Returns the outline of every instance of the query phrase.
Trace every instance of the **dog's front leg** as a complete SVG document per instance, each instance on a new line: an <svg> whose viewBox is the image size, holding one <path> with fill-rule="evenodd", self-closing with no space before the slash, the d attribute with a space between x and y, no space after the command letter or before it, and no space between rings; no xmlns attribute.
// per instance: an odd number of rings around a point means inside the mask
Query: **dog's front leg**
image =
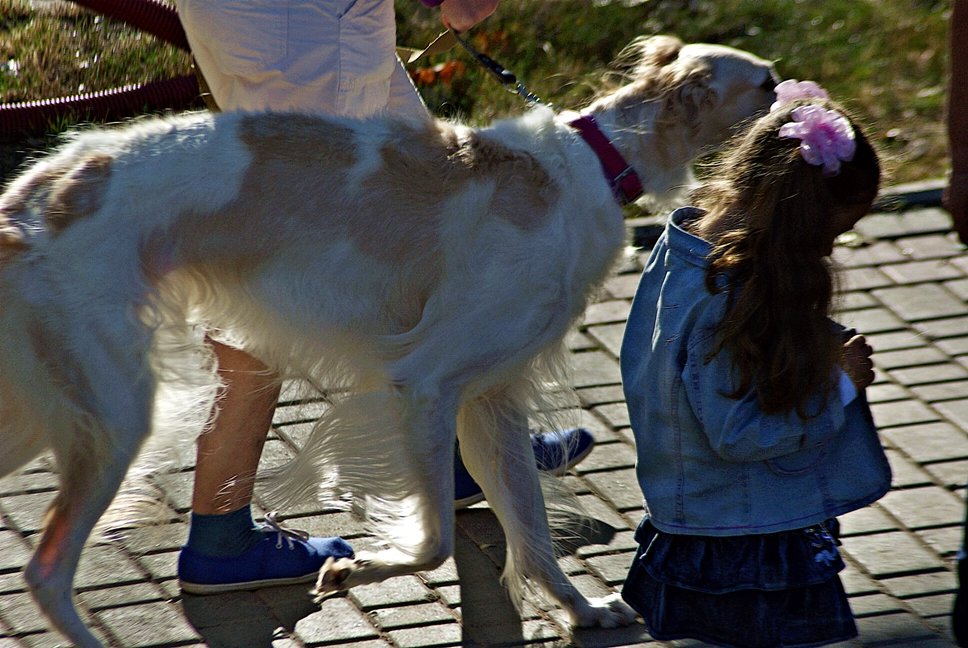
<svg viewBox="0 0 968 648"><path fill-rule="evenodd" d="M507 543L507 557L503 576L513 598L518 603L525 593L525 578L539 587L568 613L572 625L582 627L593 626L612 627L630 624L635 618L635 612L616 595L590 600L583 596L564 574L556 560L534 457L527 429L519 423L523 417L515 411L510 403L492 397L485 403L480 401L467 404L460 414L460 445L465 465L482 488L492 509L503 527Z"/></svg>
<svg viewBox="0 0 968 648"><path fill-rule="evenodd" d="M452 555L454 541L453 466L456 432L457 390L400 388L396 399L400 414L397 418L398 435L388 430L388 442L400 444L396 449L399 464L395 469L405 471L404 485L396 496L368 502L368 514L376 526L375 532L390 545L387 549L371 552L359 552L355 557L328 561L321 570L315 591L320 596L359 585L382 581L388 578L436 568Z"/></svg>

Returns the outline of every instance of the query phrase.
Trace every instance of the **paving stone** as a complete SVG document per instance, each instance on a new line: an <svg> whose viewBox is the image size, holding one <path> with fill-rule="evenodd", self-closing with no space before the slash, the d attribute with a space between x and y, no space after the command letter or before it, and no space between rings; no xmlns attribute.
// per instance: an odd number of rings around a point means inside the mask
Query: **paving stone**
<svg viewBox="0 0 968 648"><path fill-rule="evenodd" d="M968 371L962 365L955 363L913 365L905 368L890 369L888 372L892 378L902 385L907 387L932 383L939 383L943 381L956 381L968 377ZM891 360L900 360L899 356L893 356ZM909 351L898 351L898 355ZM875 359L878 363L880 358ZM938 352L939 356L944 356Z"/></svg>
<svg viewBox="0 0 968 648"><path fill-rule="evenodd" d="M914 332L909 330L902 331L896 331L866 335L865 336L868 342L876 352L885 352L903 349L911 349L920 347L924 345L922 338Z"/></svg>
<svg viewBox="0 0 968 648"><path fill-rule="evenodd" d="M630 566L634 557L633 552L626 552L626 553L602 555L589 557L586 561L588 563L590 571L604 581L606 585L613 586L618 586L625 581Z"/></svg>
<svg viewBox="0 0 968 648"><path fill-rule="evenodd" d="M627 300L622 299L620 300L608 300L591 304L585 311L582 321L583 326L591 326L599 324L609 324L620 323L624 329L624 324L628 317L630 304Z"/></svg>
<svg viewBox="0 0 968 648"><path fill-rule="evenodd" d="M600 405L620 403L625 404L624 393L621 385L610 385L606 386L596 386L583 388L576 390L583 407L592 407ZM966 397L968 397L968 391L966 391Z"/></svg>
<svg viewBox="0 0 968 648"><path fill-rule="evenodd" d="M574 354L571 356L572 361L574 388L608 385L616 385L621 383L621 377L617 361L600 351Z"/></svg>
<svg viewBox="0 0 968 648"><path fill-rule="evenodd" d="M915 367L929 365L932 370L939 371L943 363L948 361L949 357L932 347L921 346L913 349L905 349L898 351L878 352L875 348L874 355L874 363L882 370L893 370L905 367ZM955 376L960 378L966 374L962 373Z"/></svg>
<svg viewBox="0 0 968 648"><path fill-rule="evenodd" d="M959 278L963 277L962 269L948 263L947 259L934 259L925 261L917 261L879 266L882 272L898 284L908 284Z"/></svg>
<svg viewBox="0 0 968 648"><path fill-rule="evenodd" d="M905 602L914 612L923 617L939 616L944 615L951 616L954 598L954 593L950 594L942 594L924 597L907 599Z"/></svg>
<svg viewBox="0 0 968 648"><path fill-rule="evenodd" d="M936 410L962 429L968 431L968 398L941 402L932 405Z"/></svg>
<svg viewBox="0 0 968 648"><path fill-rule="evenodd" d="M351 641L377 638L379 634L364 614L354 606L345 598L333 598L325 600L320 609L297 622L295 626L295 635L309 646L329 644L341 644Z"/></svg>
<svg viewBox="0 0 968 648"><path fill-rule="evenodd" d="M962 545L964 534L964 505L961 509L961 519L957 524L941 528L924 529L916 531L916 535L933 550L944 558L954 558Z"/></svg>
<svg viewBox="0 0 968 648"><path fill-rule="evenodd" d="M600 344L603 349L616 359L620 356L621 348L625 331L625 323L620 324L608 324L592 326L588 329L587 334L594 340Z"/></svg>
<svg viewBox="0 0 968 648"><path fill-rule="evenodd" d="M935 421L916 425L885 428L880 431L881 435L890 441L892 445L902 451L913 460L921 463L968 456L968 435L962 430L945 421Z"/></svg>
<svg viewBox="0 0 968 648"><path fill-rule="evenodd" d="M963 302L951 293L940 286L935 284L918 284L918 285L873 289L871 293L904 320L914 322L929 319L965 314L965 306Z"/></svg>
<svg viewBox="0 0 968 648"><path fill-rule="evenodd" d="M895 314L883 307L861 309L844 313L839 317L839 321L846 326L854 328L863 335L903 330L907 328L907 324Z"/></svg>
<svg viewBox="0 0 968 648"><path fill-rule="evenodd" d="M964 521L964 503L946 489L936 486L898 490L892 490L877 503L908 527L914 529L934 526L957 525Z"/></svg>
<svg viewBox="0 0 968 648"><path fill-rule="evenodd" d="M963 277L955 280L941 282L944 287L963 300L968 300L968 279ZM939 276L936 278L940 279L943 278Z"/></svg>
<svg viewBox="0 0 968 648"><path fill-rule="evenodd" d="M614 428L631 426L627 405L623 402L621 403L614 403L597 406L592 410L606 421L610 427Z"/></svg>
<svg viewBox="0 0 968 648"><path fill-rule="evenodd" d="M900 640L917 641L914 645L923 646L923 640L936 638L935 634L914 615L906 612L861 618L857 620L859 639L863 645L871 645L889 642L893 645L901 645Z"/></svg>
<svg viewBox="0 0 968 648"><path fill-rule="evenodd" d="M97 613L98 618L112 634L122 638L126 647L153 646L163 646L199 640L200 636L172 604L160 602L147 603L103 610Z"/></svg>
<svg viewBox="0 0 968 648"><path fill-rule="evenodd" d="M635 467L636 458L635 451L628 444L621 442L613 443L597 443L592 453L583 461L574 468L581 475L591 472Z"/></svg>
<svg viewBox="0 0 968 648"><path fill-rule="evenodd" d="M440 625L429 628L417 628L396 630L389 633L391 640L400 648L426 648L450 646L458 646L462 644L462 633L460 625L453 623L452 624Z"/></svg>
<svg viewBox="0 0 968 648"><path fill-rule="evenodd" d="M41 528L44 514L54 495L53 491L6 496L0 499L0 508L17 530L25 534L37 534Z"/></svg>
<svg viewBox="0 0 968 648"><path fill-rule="evenodd" d="M599 496L604 498L620 511L637 511L642 510L644 499L633 467L617 470L611 470L603 472L585 474L584 479L588 481Z"/></svg>
<svg viewBox="0 0 968 648"><path fill-rule="evenodd" d="M400 576L378 583L352 588L349 592L350 597L364 612L380 607L426 602L434 600L434 595L422 581L415 576Z"/></svg>
<svg viewBox="0 0 968 648"><path fill-rule="evenodd" d="M891 264L907 262L909 257L903 255L893 242L876 240L870 244L862 247L852 248L841 246L836 246L831 257L836 263L844 267L875 266L885 266Z"/></svg>
<svg viewBox="0 0 968 648"><path fill-rule="evenodd" d="M87 546L82 554L75 579L75 587L81 589L104 586L110 584L121 584L132 583L146 580L147 576L135 564L132 560L115 547L107 546Z"/></svg>
<svg viewBox="0 0 968 648"><path fill-rule="evenodd" d="M922 209L907 209L901 213L876 213L866 216L856 224L855 229L866 237L874 239L903 239L917 233L947 232L951 230L950 220L941 209Z"/></svg>
<svg viewBox="0 0 968 648"><path fill-rule="evenodd" d="M964 315L955 317L918 322L913 325L914 329L925 337L927 342L947 338L964 336L968 331L968 316Z"/></svg>
<svg viewBox="0 0 968 648"><path fill-rule="evenodd" d="M35 492L54 491L59 485L57 475L46 471L35 471L19 473L0 478L0 498L9 495Z"/></svg>
<svg viewBox="0 0 968 648"><path fill-rule="evenodd" d="M954 592L957 588L957 580L955 575L952 571L944 569L928 573L923 573L886 579L881 582L884 588L892 595L902 599L907 598Z"/></svg>
<svg viewBox="0 0 968 648"><path fill-rule="evenodd" d="M964 487L968 478L968 459L962 459L951 461L942 461L924 466L924 470L931 474L934 478L947 487ZM959 454L956 450L953 454L957 456Z"/></svg>
<svg viewBox="0 0 968 648"><path fill-rule="evenodd" d="M897 530L898 526L897 522L892 518L877 504L875 504L844 514L838 518L841 524L841 536L843 537Z"/></svg>
<svg viewBox="0 0 968 648"><path fill-rule="evenodd" d="M616 530L625 530L634 529L635 524L637 524L641 516L636 514L631 517L636 518L634 524L630 524L627 519L623 517L599 498L593 495L578 497L581 509L587 516L591 518L607 525Z"/></svg>
<svg viewBox="0 0 968 648"><path fill-rule="evenodd" d="M839 574L846 592L850 596L859 596L878 593L881 589L878 583L865 573L851 560L849 556L844 556L845 568Z"/></svg>
<svg viewBox="0 0 968 648"><path fill-rule="evenodd" d="M866 291L855 290L840 294L834 306L835 312L839 314L849 311L877 307L880 303L875 299ZM839 321L842 318L838 315L834 318Z"/></svg>
<svg viewBox="0 0 968 648"><path fill-rule="evenodd" d="M875 422L879 428L898 426L939 420L939 415L923 403L912 399L907 400L872 404L871 407ZM968 407L965 412L968 413Z"/></svg>
<svg viewBox="0 0 968 648"><path fill-rule="evenodd" d="M855 268L847 268L840 273L840 279L843 289L851 291L870 290L877 288L881 288L894 285L892 280L876 268L870 267L857 267Z"/></svg>
<svg viewBox="0 0 968 648"><path fill-rule="evenodd" d="M955 381L931 384L924 384L911 387L910 391L915 397L928 403L934 403L940 401L968 398L968 380L957 380Z"/></svg>
<svg viewBox="0 0 968 648"><path fill-rule="evenodd" d="M899 238L895 243L902 253L915 259L944 258L963 256L964 250L962 246L946 236L938 234L930 234L930 235Z"/></svg>
<svg viewBox="0 0 968 648"><path fill-rule="evenodd" d="M632 299L634 296L641 278L640 274L627 274L610 277L606 280L604 284L605 289L610 296L617 299Z"/></svg>
<svg viewBox="0 0 968 648"><path fill-rule="evenodd" d="M598 346L597 342L583 332L572 330L567 333L564 340L565 348L572 352L579 352L595 350Z"/></svg>
<svg viewBox="0 0 968 648"><path fill-rule="evenodd" d="M453 611L438 602L398 607L385 607L374 610L370 614L375 624L385 630L395 629L429 624L446 623L452 623L455 619Z"/></svg>
<svg viewBox="0 0 968 648"><path fill-rule="evenodd" d="M889 402L910 399L912 394L908 390L901 386L894 383L885 382L885 383L871 385L867 388L866 393L868 400L870 404L885 402Z"/></svg>
<svg viewBox="0 0 968 648"><path fill-rule="evenodd" d="M916 463L911 461L901 453L895 450L889 449L884 449L890 464L893 476L892 481L892 486L896 488L908 488L929 485L933 483L929 474L925 471Z"/></svg>
<svg viewBox="0 0 968 648"><path fill-rule="evenodd" d="M861 536L855 536L842 539L844 550L876 578L881 579L919 572L936 570L943 567L943 562L908 534L898 531Z"/></svg>
<svg viewBox="0 0 968 648"><path fill-rule="evenodd" d="M144 582L135 584L120 585L77 592L77 599L89 609L96 611L105 608L126 606L135 603L141 603L162 601L167 598L165 591L153 583Z"/></svg>
<svg viewBox="0 0 968 648"><path fill-rule="evenodd" d="M0 571L4 571L23 568L29 560L32 552L30 548L17 532L10 531L0 531Z"/></svg>
<svg viewBox="0 0 968 648"><path fill-rule="evenodd" d="M861 617L885 614L906 611L905 607L896 599L881 593L876 593L867 595L850 597L849 603L855 617Z"/></svg>

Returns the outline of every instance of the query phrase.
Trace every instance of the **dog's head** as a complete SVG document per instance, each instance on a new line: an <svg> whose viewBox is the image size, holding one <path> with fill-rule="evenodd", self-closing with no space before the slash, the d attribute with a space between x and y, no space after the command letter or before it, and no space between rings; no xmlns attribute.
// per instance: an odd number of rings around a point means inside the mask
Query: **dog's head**
<svg viewBox="0 0 968 648"><path fill-rule="evenodd" d="M702 44L684 44L678 39L667 35L638 38L620 54L619 61L629 67L628 83L615 97L629 127L654 125L654 135L676 139L677 147L693 148L690 158L706 147L721 144L737 125L767 110L775 98L774 90L779 78L771 62L744 51L722 45Z"/></svg>

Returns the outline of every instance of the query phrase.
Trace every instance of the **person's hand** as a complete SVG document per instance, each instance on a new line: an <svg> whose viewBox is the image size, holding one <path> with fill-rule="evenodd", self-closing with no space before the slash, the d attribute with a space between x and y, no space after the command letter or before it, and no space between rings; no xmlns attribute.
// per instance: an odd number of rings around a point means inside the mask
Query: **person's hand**
<svg viewBox="0 0 968 648"><path fill-rule="evenodd" d="M854 335L843 346L842 367L859 391L863 390L874 381L873 363L871 357L873 350L863 335Z"/></svg>
<svg viewBox="0 0 968 648"><path fill-rule="evenodd" d="M442 23L448 28L460 33L466 31L492 14L497 7L499 0L445 0L440 6Z"/></svg>
<svg viewBox="0 0 968 648"><path fill-rule="evenodd" d="M968 245L968 172L956 172L949 178L949 183L944 192L943 199L944 206L951 214L954 227L962 243Z"/></svg>

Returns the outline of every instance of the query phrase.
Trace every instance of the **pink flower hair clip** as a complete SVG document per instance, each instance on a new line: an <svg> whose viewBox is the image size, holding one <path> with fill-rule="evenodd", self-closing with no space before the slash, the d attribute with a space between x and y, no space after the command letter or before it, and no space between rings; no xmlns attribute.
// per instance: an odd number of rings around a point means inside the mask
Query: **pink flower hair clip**
<svg viewBox="0 0 968 648"><path fill-rule="evenodd" d="M813 81L808 80L800 81L793 79L789 79L778 84L775 89L776 97L776 101L771 105L770 112L776 110L783 105L790 102L802 99L829 99L828 93L820 85Z"/></svg>
<svg viewBox="0 0 968 648"><path fill-rule="evenodd" d="M849 120L836 110L828 110L818 105L811 104L795 108L790 114L794 121L784 124L779 130L779 137L801 139L800 152L804 160L809 164L823 167L823 173L828 176L835 175L839 172L841 161L852 161L856 148L854 130Z"/></svg>

